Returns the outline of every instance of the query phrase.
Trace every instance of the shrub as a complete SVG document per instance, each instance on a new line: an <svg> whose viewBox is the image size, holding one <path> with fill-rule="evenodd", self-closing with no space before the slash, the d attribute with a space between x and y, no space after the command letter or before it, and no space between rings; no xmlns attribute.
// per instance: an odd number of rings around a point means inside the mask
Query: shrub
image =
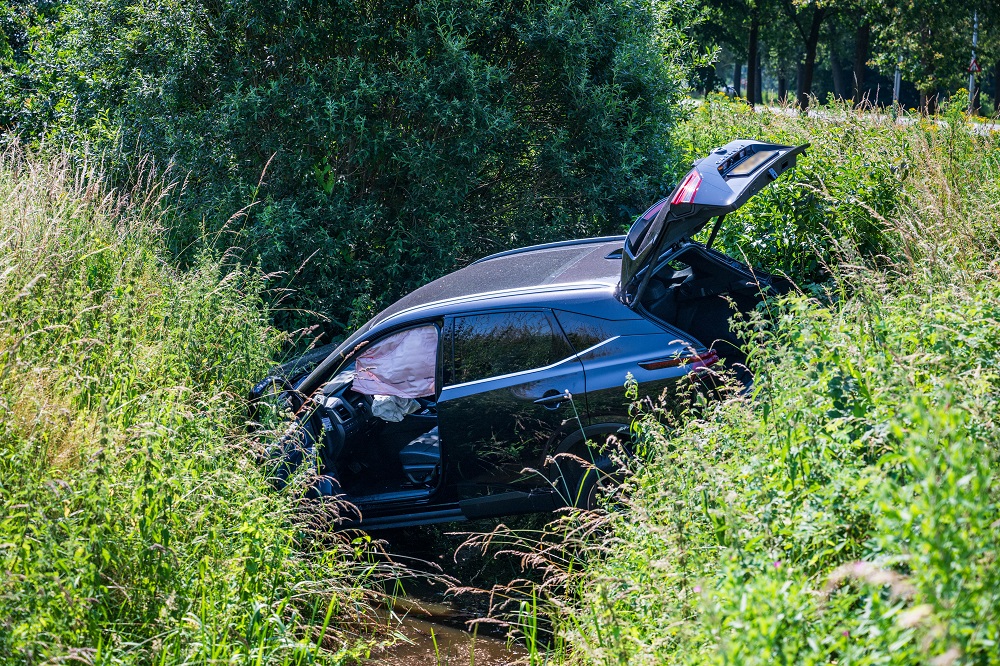
<svg viewBox="0 0 1000 666"><path fill-rule="evenodd" d="M242 247L249 262L259 258L265 271L286 271L296 291L274 316L285 327L316 322L311 310L331 318L333 331L346 326L354 305L384 306L407 291L484 254L523 244L621 230L657 193L673 186L660 178L672 152L669 141L693 48L682 27L690 17L689 6L677 1L517 2L387 0L366 6L345 2L269 2L177 0L154 4L120 0L73 0L61 4L57 20L40 21L29 57L11 67L23 79L0 100L21 137L94 143L92 150L117 150L114 163L127 170L137 148L193 171L184 205L188 222L169 229L171 249L189 260L207 229L222 246ZM226 225L230 212L253 203L245 216Z"/></svg>

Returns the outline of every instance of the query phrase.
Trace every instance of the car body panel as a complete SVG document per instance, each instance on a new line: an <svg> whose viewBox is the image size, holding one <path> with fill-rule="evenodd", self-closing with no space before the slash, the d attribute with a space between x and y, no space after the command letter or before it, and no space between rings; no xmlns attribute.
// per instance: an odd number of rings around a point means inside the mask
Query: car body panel
<svg viewBox="0 0 1000 666"><path fill-rule="evenodd" d="M655 398L689 372L688 368L682 365L656 370L643 369L638 363L660 358L675 356L683 358L691 355L691 351L697 343L666 332L649 335L627 335L615 337L603 345L580 356L586 379L587 412L591 423L619 419L628 414L623 409L624 387L629 373L643 388L643 394Z"/></svg>
<svg viewBox="0 0 1000 666"><path fill-rule="evenodd" d="M536 486L538 479L525 469L542 469L548 441L568 422L571 429L578 427L576 413L582 411L581 418L586 418L584 375L582 365L574 355L551 366L505 376L444 388L438 402L438 414L442 424L441 437L445 452L446 481L458 484L458 497L463 499ZM547 407L534 401L568 392L572 397Z"/></svg>

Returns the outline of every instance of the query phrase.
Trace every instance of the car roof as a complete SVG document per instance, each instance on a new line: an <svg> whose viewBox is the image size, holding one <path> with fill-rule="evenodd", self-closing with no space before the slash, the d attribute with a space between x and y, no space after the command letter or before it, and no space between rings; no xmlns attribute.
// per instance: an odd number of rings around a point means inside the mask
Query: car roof
<svg viewBox="0 0 1000 666"><path fill-rule="evenodd" d="M340 343L310 374L298 388L306 394L311 393L329 372L337 367L365 337L389 332L418 322L479 309L541 307L565 310L613 320L642 320L641 316L614 297L620 278L622 252L625 236L616 236L576 240L529 247L488 256L415 290L378 314Z"/></svg>
<svg viewBox="0 0 1000 666"><path fill-rule="evenodd" d="M431 315L430 310L445 315L448 311L467 310L470 303L480 301L489 302L489 307L501 307L507 304L525 306L535 301L550 305L555 293L561 292L561 297L569 297L571 292L585 290L606 291L617 286L620 278L621 258L624 235L555 243L524 248L489 256L416 289L378 314L371 322L372 328L395 318Z"/></svg>

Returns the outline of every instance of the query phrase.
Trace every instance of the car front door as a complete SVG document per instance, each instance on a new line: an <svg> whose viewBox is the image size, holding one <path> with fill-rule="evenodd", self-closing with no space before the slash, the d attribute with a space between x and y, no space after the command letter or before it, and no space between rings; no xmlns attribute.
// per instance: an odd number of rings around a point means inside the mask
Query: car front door
<svg viewBox="0 0 1000 666"><path fill-rule="evenodd" d="M446 483L455 484L460 500L526 490L546 483L541 475L549 442L579 428L581 419L586 423L583 368L550 311L540 310L477 313L455 317L446 322L446 334L451 333L451 349L445 348L444 385L438 401L439 427L446 468Z"/></svg>

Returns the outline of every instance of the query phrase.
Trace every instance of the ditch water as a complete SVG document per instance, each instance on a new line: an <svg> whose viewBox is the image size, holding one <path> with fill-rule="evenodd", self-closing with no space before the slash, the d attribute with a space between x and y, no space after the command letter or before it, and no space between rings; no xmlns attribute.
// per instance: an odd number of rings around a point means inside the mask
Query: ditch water
<svg viewBox="0 0 1000 666"><path fill-rule="evenodd" d="M469 617L453 604L404 597L396 602L394 612L403 618L397 631L401 637L390 647L381 649L372 653L370 662L392 666L449 665L504 666L508 664L523 663L527 654L522 647L508 643L502 632L491 631L487 625L475 625L471 631L466 623Z"/></svg>
<svg viewBox="0 0 1000 666"><path fill-rule="evenodd" d="M449 594L448 589L453 586L487 587L517 577L518 570L499 566L493 557L474 556L454 558L455 549L464 539L434 528L418 528L414 530L401 530L385 535L387 550L394 559L408 561L415 576L405 583L405 593L395 599L391 611L383 611L386 624L392 626L401 619L395 629L399 639L390 646L373 651L369 663L392 666L449 665L502 666L527 662L528 653L523 647L508 640L506 628L489 623L469 623L488 614L483 596L467 593Z"/></svg>

